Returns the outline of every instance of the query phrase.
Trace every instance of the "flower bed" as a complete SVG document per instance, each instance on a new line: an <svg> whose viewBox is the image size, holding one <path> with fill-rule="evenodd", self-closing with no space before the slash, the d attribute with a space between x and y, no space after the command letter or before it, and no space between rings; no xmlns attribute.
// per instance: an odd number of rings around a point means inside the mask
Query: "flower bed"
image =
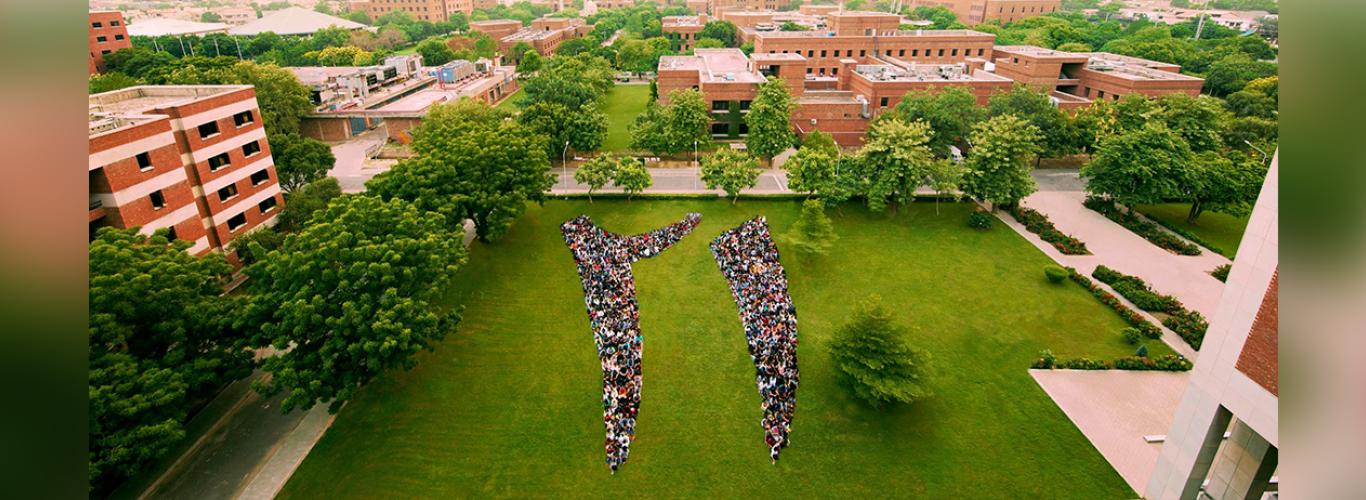
<svg viewBox="0 0 1366 500"><path fill-rule="evenodd" d="M1194 349L1199 350L1208 327L1206 319L1199 312L1182 309L1182 311L1171 315L1163 320L1163 325L1175 332Z"/></svg>
<svg viewBox="0 0 1366 500"><path fill-rule="evenodd" d="M1141 218L1128 211L1122 211L1111 201L1093 197L1087 197L1083 204L1088 208L1100 213L1111 220L1162 248L1181 255L1201 255L1200 248L1162 229L1157 225Z"/></svg>
<svg viewBox="0 0 1366 500"><path fill-rule="evenodd" d="M1069 255L1086 255L1090 254L1084 243L1074 237L1065 234L1058 230L1045 215L1037 211L1021 206L1015 206L1007 211L1029 231L1037 235L1044 241L1049 243L1062 253Z"/></svg>
<svg viewBox="0 0 1366 500"><path fill-rule="evenodd" d="M1231 269L1231 264L1224 264L1219 266L1210 272L1211 275L1222 282L1227 282L1228 276Z"/></svg>
<svg viewBox="0 0 1366 500"><path fill-rule="evenodd" d="M1161 329L1136 312L1121 303L1118 298L1097 286L1087 277L1082 275L1073 268L1067 268L1070 278L1091 292L1099 301L1112 309L1123 319L1133 327L1137 329L1146 337L1156 339L1161 338Z"/></svg>
<svg viewBox="0 0 1366 500"><path fill-rule="evenodd" d="M1179 355L1170 354L1153 358L1138 356L1130 356L1116 359L1112 361L1106 360L1095 360L1083 357L1066 360L1058 360L1050 351L1046 350L1030 365L1034 369L1111 370L1112 369L1142 371L1189 371L1193 366L1190 361Z"/></svg>
<svg viewBox="0 0 1366 500"><path fill-rule="evenodd" d="M1108 285L1142 310L1153 312L1163 312L1171 314L1175 314L1185 309L1182 303L1173 296L1157 293L1140 278L1121 273L1100 264L1091 275L1096 279Z"/></svg>

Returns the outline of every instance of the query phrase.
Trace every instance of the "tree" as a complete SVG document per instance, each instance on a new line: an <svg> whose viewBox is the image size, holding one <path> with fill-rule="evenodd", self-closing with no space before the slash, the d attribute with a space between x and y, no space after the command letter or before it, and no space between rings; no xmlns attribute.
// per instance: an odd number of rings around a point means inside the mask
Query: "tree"
<svg viewBox="0 0 1366 500"><path fill-rule="evenodd" d="M504 120L504 113L472 99L462 99L453 103L438 104L430 108L421 125L412 129L414 157L400 161L394 168L375 177L367 183L367 190L386 199L399 198L416 203L419 208L443 214L450 225L458 227L465 218L473 219L480 241L488 241L501 235L524 210L528 201L542 202L553 181L543 139L515 121Z"/></svg>
<svg viewBox="0 0 1366 500"><path fill-rule="evenodd" d="M738 200L738 195L742 189L755 187L760 171L754 158L745 152L731 148L723 148L717 152L702 159L701 164L701 180L708 189L721 189L732 198L732 205Z"/></svg>
<svg viewBox="0 0 1366 500"><path fill-rule="evenodd" d="M809 31L806 27L790 21L784 21L780 26L779 31ZM793 0L797 2L800 2L800 0Z"/></svg>
<svg viewBox="0 0 1366 500"><path fill-rule="evenodd" d="M1182 187L1185 192L1184 199L1192 204L1187 217L1187 222L1193 224L1205 210L1212 210L1235 216L1243 216L1249 213L1256 200L1267 171L1265 164L1243 155L1209 151L1195 155L1183 177Z"/></svg>
<svg viewBox="0 0 1366 500"><path fill-rule="evenodd" d="M1181 136L1188 144L1193 152L1215 151L1223 148L1222 136L1231 117L1224 107L1224 103L1216 98L1205 96L1194 97L1179 93L1162 95L1156 100L1160 110L1151 117L1161 121L1169 128Z"/></svg>
<svg viewBox="0 0 1366 500"><path fill-rule="evenodd" d="M534 103L524 109L516 119L528 129L544 137L547 157L560 157L566 145L577 151L591 151L600 148L605 140L607 131L607 117L599 111L594 103L588 103L576 110L571 110L555 102L546 101Z"/></svg>
<svg viewBox="0 0 1366 500"><path fill-rule="evenodd" d="M308 225L315 213L327 207L331 200L342 195L340 186L336 178L330 177L324 177L306 184L286 194L286 205L279 216L277 227L284 231L292 232L301 230Z"/></svg>
<svg viewBox="0 0 1366 500"><path fill-rule="evenodd" d="M439 39L434 38L421 41L415 48L416 53L422 56L423 64L429 66L440 66L455 59L455 53L445 42Z"/></svg>
<svg viewBox="0 0 1366 500"><path fill-rule="evenodd" d="M700 91L692 89L681 89L670 92L667 105L657 102L647 105L646 111L636 117L631 133L633 148L646 150L659 154L675 154L690 150L700 144L709 144L711 140L709 129L712 119L706 103Z"/></svg>
<svg viewBox="0 0 1366 500"><path fill-rule="evenodd" d="M1192 153L1188 144L1176 133L1160 123L1152 123L1137 130L1108 137L1099 144L1090 162L1081 169L1081 176L1086 178L1086 191L1095 195L1105 195L1125 205L1160 203L1181 197L1183 176L1192 161Z"/></svg>
<svg viewBox="0 0 1366 500"><path fill-rule="evenodd" d="M833 225L824 212L825 206L820 200L808 199L803 202L802 212L791 231L784 238L784 243L794 248L799 252L806 255L825 255L839 237L834 231Z"/></svg>
<svg viewBox="0 0 1366 500"><path fill-rule="evenodd" d="M591 159L576 169L574 176L575 182L588 185L588 196L591 204L593 191L601 188L611 181L616 173L617 160L607 155L600 155Z"/></svg>
<svg viewBox="0 0 1366 500"><path fill-rule="evenodd" d="M788 173L787 181L790 190L805 193L809 196L816 194L824 195L830 191L835 183L836 171L838 156L828 149L804 145L782 165Z"/></svg>
<svg viewBox="0 0 1366 500"><path fill-rule="evenodd" d="M1245 54L1236 53L1225 57L1210 65L1209 70L1205 76L1205 90L1214 96L1226 96L1243 89L1250 81L1276 75L1277 67L1275 63L1257 61Z"/></svg>
<svg viewBox="0 0 1366 500"><path fill-rule="evenodd" d="M965 167L958 162L944 159L935 159L929 166L926 172L927 179L926 184L936 191L935 205L936 215L939 215L939 199L945 197L953 197L956 201L959 197L966 171Z"/></svg>
<svg viewBox="0 0 1366 500"><path fill-rule="evenodd" d="M508 50L507 57L515 64L519 64L527 53L536 53L535 49L528 43L519 41Z"/></svg>
<svg viewBox="0 0 1366 500"><path fill-rule="evenodd" d="M289 236L281 250L247 268L252 293L241 323L251 331L255 345L274 345L277 353L260 361L262 369L274 375L257 383L256 389L267 397L287 391L281 410L308 409L320 402L329 404L328 411L335 414L363 385L385 371L396 368L410 369L415 365L414 354L429 349L455 327L459 314L433 305L466 257L460 229L451 226L440 214L424 211L403 200L384 201L371 195L334 198L317 223Z"/></svg>
<svg viewBox="0 0 1366 500"><path fill-rule="evenodd" d="M588 104L598 102L612 86L612 76L614 72L607 61L590 55L581 55L573 57L556 56L545 60L542 68L533 76L524 81L522 90L524 106L539 102L553 102L572 110L579 109Z"/></svg>
<svg viewBox="0 0 1366 500"><path fill-rule="evenodd" d="M1275 120L1278 116L1278 77L1272 76L1254 80L1250 82L1242 89L1229 95L1226 100L1227 108L1238 117L1245 117L1250 116Z"/></svg>
<svg viewBox="0 0 1366 500"><path fill-rule="evenodd" d="M594 46L592 42L586 38L572 38L561 43L556 49L556 55L561 56L575 56L593 51Z"/></svg>
<svg viewBox="0 0 1366 500"><path fill-rule="evenodd" d="M909 123L894 119L878 120L869 133L869 140L859 152L854 174L858 183L858 193L863 194L868 207L875 212L884 211L889 203L908 203L913 199L914 191L921 185L934 158L928 146L932 133L926 123L919 121Z"/></svg>
<svg viewBox="0 0 1366 500"><path fill-rule="evenodd" d="M738 47L738 28L732 23L728 21L712 21L705 24L702 29L697 35L697 40L706 39L714 39L723 43L725 47Z"/></svg>
<svg viewBox="0 0 1366 500"><path fill-rule="evenodd" d="M231 327L230 319L241 300L220 295L232 269L219 253L196 257L186 251L192 242L168 239L169 231L163 229L150 236L131 229L101 228L89 248L89 443L89 470L92 492L103 492L165 455L184 435L183 425L191 403L208 397L223 384L251 373L251 354L239 332Z"/></svg>
<svg viewBox="0 0 1366 500"><path fill-rule="evenodd" d="M328 1L326 0L318 0L313 7L315 11L323 14L332 15L333 12Z"/></svg>
<svg viewBox="0 0 1366 500"><path fill-rule="evenodd" d="M912 17L916 19L933 21L934 25L930 27L935 30L952 29L959 29L966 28L966 25L959 22L955 14L947 8L942 6L917 6L912 13Z"/></svg>
<svg viewBox="0 0 1366 500"><path fill-rule="evenodd" d="M1093 48L1089 45L1083 42L1068 42L1057 46L1055 50L1066 52L1092 52Z"/></svg>
<svg viewBox="0 0 1366 500"><path fill-rule="evenodd" d="M886 404L908 404L933 395L929 383L933 374L928 353L906 342L906 329L896 323L876 295L863 302L851 321L840 329L830 347L833 359L844 383L848 384L856 397L876 408Z"/></svg>
<svg viewBox="0 0 1366 500"><path fill-rule="evenodd" d="M268 139L275 157L275 168L281 188L287 192L324 177L335 164L335 158L329 146L317 140L297 135L274 135Z"/></svg>
<svg viewBox="0 0 1366 500"><path fill-rule="evenodd" d="M374 64L375 55L358 47L352 46L346 46L344 47L329 47L317 52L316 57L320 66L328 66L332 67L341 66L366 66Z"/></svg>
<svg viewBox="0 0 1366 500"><path fill-rule="evenodd" d="M91 75L89 81L89 94L95 94L117 90L141 84L141 82L135 78L119 72L109 72L102 74Z"/></svg>
<svg viewBox="0 0 1366 500"><path fill-rule="evenodd" d="M201 14L200 18L200 22L209 23L221 23L222 19L220 15L216 13L210 11L206 11Z"/></svg>
<svg viewBox="0 0 1366 500"><path fill-rule="evenodd" d="M1053 157L1069 154L1079 149L1068 140L1068 121L1066 115L1056 106L1046 94L1038 92L1022 84L1015 84L1010 91L996 94L989 98L988 110L990 117L1013 115L1033 125L1042 137L1040 142L1041 154Z"/></svg>
<svg viewBox="0 0 1366 500"><path fill-rule="evenodd" d="M1002 115L990 119L974 128L972 139L974 148L967 159L962 189L965 193L978 199L990 201L994 208L998 206L1012 206L1038 189L1031 175L1034 159L1041 149L1038 144L1039 130L1033 125L1013 115Z"/></svg>
<svg viewBox="0 0 1366 500"><path fill-rule="evenodd" d="M785 81L770 77L767 81L759 86L756 96L753 100L749 112L743 117L750 131L746 139L747 149L767 162L771 161L773 157L792 147L796 140L791 123L791 114L796 102L788 90Z"/></svg>
<svg viewBox="0 0 1366 500"><path fill-rule="evenodd" d="M346 13L343 17L354 22L368 25L372 25L374 23L372 18L363 10L355 10Z"/></svg>
<svg viewBox="0 0 1366 500"><path fill-rule="evenodd" d="M916 91L906 93L889 114L884 114L882 119L896 119L906 123L924 121L930 128L932 134L928 145L933 153L941 157L949 157L951 146L966 147L966 138L974 125L986 118L986 110L978 105L976 97L969 91L960 87L948 87L933 93Z"/></svg>
<svg viewBox="0 0 1366 500"><path fill-rule="evenodd" d="M623 189L628 195L628 203L634 195L642 192L653 184L652 177L642 161L628 157L623 157L618 162L612 177L614 185Z"/></svg>

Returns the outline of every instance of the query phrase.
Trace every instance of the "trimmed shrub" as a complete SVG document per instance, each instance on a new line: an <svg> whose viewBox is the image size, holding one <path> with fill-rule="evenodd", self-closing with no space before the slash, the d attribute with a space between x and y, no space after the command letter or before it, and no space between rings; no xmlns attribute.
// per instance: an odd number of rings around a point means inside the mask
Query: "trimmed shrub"
<svg viewBox="0 0 1366 500"><path fill-rule="evenodd" d="M1083 242L1056 229L1049 219L1043 213L1021 206L1015 206L1008 209L1009 213L1029 231L1037 235L1043 240L1053 245L1059 252L1069 255L1085 255L1090 254Z"/></svg>
<svg viewBox="0 0 1366 500"><path fill-rule="evenodd" d="M1101 303L1109 307L1134 328L1138 329L1145 337L1156 339L1161 338L1161 329L1140 315L1121 303L1118 298L1097 286L1087 277L1077 272L1074 268L1068 267L1069 277L1092 293Z"/></svg>
<svg viewBox="0 0 1366 500"><path fill-rule="evenodd" d="M1053 369L1056 363L1056 358L1050 350L1045 349L1040 352L1040 357L1033 362L1031 366L1032 368L1041 369Z"/></svg>
<svg viewBox="0 0 1366 500"><path fill-rule="evenodd" d="M989 213L979 210L970 213L967 218L967 225L973 229L982 230L989 230L992 226L992 220L993 218Z"/></svg>
<svg viewBox="0 0 1366 500"><path fill-rule="evenodd" d="M1201 255L1200 247L1187 242L1179 237L1162 229L1157 225L1137 216L1130 211L1122 211L1112 201L1095 197L1087 197L1084 202L1084 206L1101 214L1111 220L1162 248L1181 255Z"/></svg>
<svg viewBox="0 0 1366 500"><path fill-rule="evenodd" d="M1094 360L1082 357L1056 363L1057 368L1064 369L1087 370L1106 370L1114 368L1112 362L1101 360Z"/></svg>
<svg viewBox="0 0 1366 500"><path fill-rule="evenodd" d="M1150 358L1143 355L1130 356L1117 359L1113 361L1097 360L1086 358L1079 358L1061 361L1054 359L1045 366L1042 358L1035 361L1033 368L1042 369L1108 370L1112 369L1142 371L1189 371L1192 367L1192 363L1179 355L1168 354L1155 358Z"/></svg>
<svg viewBox="0 0 1366 500"><path fill-rule="evenodd" d="M1151 289L1141 278L1120 273L1100 264L1091 275L1098 280L1109 285L1139 308L1146 311L1157 311L1172 314L1185 310L1183 304L1175 297L1158 293Z"/></svg>
<svg viewBox="0 0 1366 500"><path fill-rule="evenodd" d="M1217 279L1222 282L1227 282L1228 276L1231 269L1231 264L1224 264L1215 268L1210 274Z"/></svg>
<svg viewBox="0 0 1366 500"><path fill-rule="evenodd" d="M1149 353L1149 348L1145 344L1139 346L1135 353L1135 356L1143 358L1147 358Z"/></svg>
<svg viewBox="0 0 1366 500"><path fill-rule="evenodd" d="M1227 257L1231 259L1235 257L1231 252L1227 252L1223 249L1202 238L1198 235L1190 231L1155 217L1146 217L1150 220L1190 241L1202 246L1209 250Z"/></svg>
<svg viewBox="0 0 1366 500"><path fill-rule="evenodd" d="M1142 341L1143 335L1138 329L1130 327L1131 328L1126 328L1122 331L1122 335L1127 343L1134 345L1138 344Z"/></svg>
<svg viewBox="0 0 1366 500"><path fill-rule="evenodd" d="M1194 349L1200 349L1203 339L1208 327L1206 319L1198 312L1184 309L1180 312L1172 315L1163 320L1163 325L1175 332Z"/></svg>
<svg viewBox="0 0 1366 500"><path fill-rule="evenodd" d="M1044 267L1044 273L1048 281L1052 283L1061 283L1067 279L1068 275L1067 271L1056 265L1048 265Z"/></svg>

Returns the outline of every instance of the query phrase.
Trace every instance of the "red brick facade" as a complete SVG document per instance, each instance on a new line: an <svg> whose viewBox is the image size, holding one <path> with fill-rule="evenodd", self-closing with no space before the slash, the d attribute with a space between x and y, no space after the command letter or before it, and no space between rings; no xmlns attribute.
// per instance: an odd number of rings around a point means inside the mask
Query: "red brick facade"
<svg viewBox="0 0 1366 500"><path fill-rule="evenodd" d="M1260 308L1235 366L1241 372L1273 394L1278 396L1278 275L1274 275L1264 295Z"/></svg>
<svg viewBox="0 0 1366 500"><path fill-rule="evenodd" d="M376 18L390 12L399 11L408 13L418 20L433 22L447 21L451 15L457 12L462 12L467 15L472 14L475 7L475 0L371 0L364 5L364 9L371 18Z"/></svg>
<svg viewBox="0 0 1366 500"><path fill-rule="evenodd" d="M88 25L89 39L89 74L96 74L104 71L104 56L124 48L131 48L131 43L122 14L117 11L108 11L106 12L90 12Z"/></svg>

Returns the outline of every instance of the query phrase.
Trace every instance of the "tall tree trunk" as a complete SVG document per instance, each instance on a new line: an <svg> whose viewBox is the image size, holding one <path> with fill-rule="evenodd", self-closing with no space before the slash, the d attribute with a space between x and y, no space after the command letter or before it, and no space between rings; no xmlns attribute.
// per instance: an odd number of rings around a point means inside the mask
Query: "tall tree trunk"
<svg viewBox="0 0 1366 500"><path fill-rule="evenodd" d="M1195 222L1202 213L1204 209L1201 201L1197 200L1192 203L1186 222L1190 224L1194 224Z"/></svg>

